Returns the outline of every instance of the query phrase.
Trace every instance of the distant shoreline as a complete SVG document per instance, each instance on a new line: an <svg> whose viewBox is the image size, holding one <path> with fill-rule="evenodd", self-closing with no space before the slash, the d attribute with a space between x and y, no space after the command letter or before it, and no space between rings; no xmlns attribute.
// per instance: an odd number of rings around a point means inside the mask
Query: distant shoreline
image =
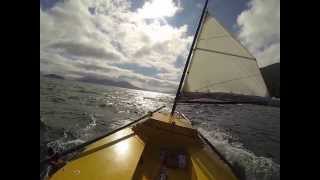
<svg viewBox="0 0 320 180"><path fill-rule="evenodd" d="M120 86L110 84L96 83L97 82L82 81L77 79L73 79L65 78L61 76L57 75L55 76L51 76L54 75L55 74L41 74L39 75L45 78L52 79L64 80L68 81L72 81L77 82L90 84L97 85L105 86L110 87L122 88L126 89L135 90L151 92L166 94L170 95L174 95L174 93L162 92L149 90L147 89L138 88L138 87L133 88ZM51 75L49 76L47 75ZM62 78L59 78L60 77Z"/></svg>

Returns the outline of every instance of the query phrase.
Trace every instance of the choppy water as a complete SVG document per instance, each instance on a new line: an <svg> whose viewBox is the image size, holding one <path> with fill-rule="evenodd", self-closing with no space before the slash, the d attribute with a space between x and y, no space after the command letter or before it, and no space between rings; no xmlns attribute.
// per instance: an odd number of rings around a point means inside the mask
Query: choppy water
<svg viewBox="0 0 320 180"><path fill-rule="evenodd" d="M163 105L167 106L163 111L170 111L173 99L173 95L105 86L72 81L53 79L40 77L40 160L45 157L46 148L50 146L60 151L86 141L125 124ZM201 105L179 104L177 110L182 112L193 121L194 126L198 128L217 148L231 163L241 168L245 173L246 179L251 180L259 180L280 179L280 108L250 105Z"/></svg>

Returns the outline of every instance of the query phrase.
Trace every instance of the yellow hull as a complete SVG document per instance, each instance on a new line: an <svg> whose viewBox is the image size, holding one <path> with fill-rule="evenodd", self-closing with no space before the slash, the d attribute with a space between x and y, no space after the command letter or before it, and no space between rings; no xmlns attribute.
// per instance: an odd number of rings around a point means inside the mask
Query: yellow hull
<svg viewBox="0 0 320 180"><path fill-rule="evenodd" d="M171 119L166 115L159 113L154 113L153 115L142 122L132 127L127 128L100 140L88 146L81 153L52 175L51 180L67 180L71 179L84 180L100 180L104 179L113 180L126 180L124 179L148 180L161 179L161 177L166 177L166 179L177 179L204 180L208 179L215 180L235 180L237 179L230 168L199 136L197 130L193 129L190 123L182 117L175 117Z"/></svg>

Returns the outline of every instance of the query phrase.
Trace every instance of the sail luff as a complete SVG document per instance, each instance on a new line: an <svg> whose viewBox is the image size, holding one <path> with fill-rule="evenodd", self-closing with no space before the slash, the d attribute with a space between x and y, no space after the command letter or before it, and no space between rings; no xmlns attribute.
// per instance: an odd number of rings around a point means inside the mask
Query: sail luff
<svg viewBox="0 0 320 180"><path fill-rule="evenodd" d="M196 48L199 38L200 37L195 37L194 41L195 39L195 43L193 48L192 48L190 52L191 52L190 61L188 64L187 68L186 66L187 71L183 79L181 79L182 83L181 82L182 87L181 88L184 86L185 80L187 77L189 73L190 67L191 66L194 53L194 51L197 47ZM208 14L208 10L206 8L205 13L203 19L200 23L199 30L199 34L201 34L202 29L204 20ZM180 95L182 90L183 89L180 89L179 94ZM176 98L178 98L177 96Z"/></svg>
<svg viewBox="0 0 320 180"><path fill-rule="evenodd" d="M206 0L199 22L197 28L192 44L190 48L186 63L185 64L185 65L178 88L176 94L174 101L174 103L171 112L171 116L173 115L176 107L177 98L179 97L181 89L182 89L182 85L184 81L185 76L190 62L192 53L196 42L196 40L198 37L199 31L201 27L202 23L203 20L206 13L205 13L207 8L208 2L208 0Z"/></svg>

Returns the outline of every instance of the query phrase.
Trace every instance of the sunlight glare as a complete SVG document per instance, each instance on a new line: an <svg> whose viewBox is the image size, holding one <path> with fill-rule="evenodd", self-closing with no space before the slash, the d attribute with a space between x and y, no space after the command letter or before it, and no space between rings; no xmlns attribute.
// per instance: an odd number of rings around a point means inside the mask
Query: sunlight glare
<svg viewBox="0 0 320 180"><path fill-rule="evenodd" d="M146 2L143 6L142 8L138 9L138 14L142 17L146 19L152 19L166 17L170 17L174 15L179 9L172 0L153 0L150 2Z"/></svg>
<svg viewBox="0 0 320 180"><path fill-rule="evenodd" d="M116 151L120 154L125 154L128 150L129 146L129 142L126 140L121 142L117 144L116 145Z"/></svg>

